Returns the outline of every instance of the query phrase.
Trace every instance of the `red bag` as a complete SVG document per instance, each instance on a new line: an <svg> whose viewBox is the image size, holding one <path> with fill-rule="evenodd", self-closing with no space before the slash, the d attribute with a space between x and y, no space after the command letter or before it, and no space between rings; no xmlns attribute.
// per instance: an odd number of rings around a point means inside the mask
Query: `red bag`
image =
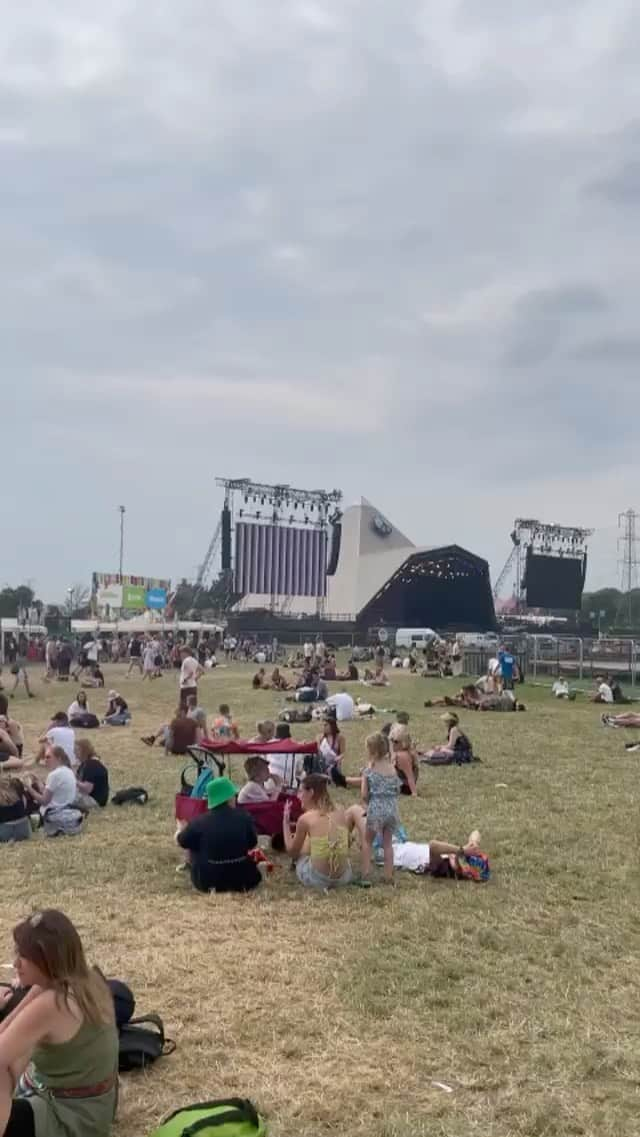
<svg viewBox="0 0 640 1137"><path fill-rule="evenodd" d="M287 801L291 801L291 809L290 816L294 823L301 814L302 810L300 802L297 796L281 795L278 799L271 801L248 803L237 806L248 812L253 819L256 830L259 835L265 835L272 837L283 834L283 822L284 808Z"/></svg>
<svg viewBox="0 0 640 1137"><path fill-rule="evenodd" d="M189 822L207 811L208 807L206 799L200 798L194 798L188 795L178 793L175 797L175 814L176 820L183 822Z"/></svg>

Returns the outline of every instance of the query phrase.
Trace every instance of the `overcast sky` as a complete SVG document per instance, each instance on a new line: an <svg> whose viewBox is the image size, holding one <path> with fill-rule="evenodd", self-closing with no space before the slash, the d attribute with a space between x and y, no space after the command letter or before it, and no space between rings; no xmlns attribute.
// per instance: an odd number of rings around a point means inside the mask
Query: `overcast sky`
<svg viewBox="0 0 640 1137"><path fill-rule="evenodd" d="M70 583L117 568L119 503L127 505L126 571L173 577L193 574L221 508L216 474L343 489L347 502L365 494L417 543L458 542L502 567L515 515L596 527L589 584L615 584L617 512L637 505L640 349L637 309L640 289L640 7L631 0L335 0L56 0L25 0L4 8L0 39L1 284L0 345L4 394L2 583L32 579L44 599L58 599Z"/></svg>

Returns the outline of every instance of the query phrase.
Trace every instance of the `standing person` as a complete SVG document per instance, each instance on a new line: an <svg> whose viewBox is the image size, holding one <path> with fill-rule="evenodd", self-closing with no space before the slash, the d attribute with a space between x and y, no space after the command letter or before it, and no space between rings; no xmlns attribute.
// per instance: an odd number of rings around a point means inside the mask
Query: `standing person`
<svg viewBox="0 0 640 1137"><path fill-rule="evenodd" d="M457 637L455 637L451 647L451 666L453 676L458 677L462 675L463 669L463 652L459 641Z"/></svg>
<svg viewBox="0 0 640 1137"><path fill-rule="evenodd" d="M28 675L26 668L22 663L18 661L11 665L10 671L14 678L14 683L8 697L14 697L16 691L21 682L25 689L29 698L35 697L30 687Z"/></svg>
<svg viewBox="0 0 640 1137"><path fill-rule="evenodd" d="M366 742L369 764L362 774L361 792L366 811L365 838L362 853L362 867L363 883L367 883L370 873L373 844L377 835L381 835L384 855L384 879L388 884L393 882L393 834L400 824L398 809L398 798L400 791L400 779L390 758L386 739L383 734L377 733L368 737Z"/></svg>
<svg viewBox="0 0 640 1137"><path fill-rule="evenodd" d="M310 641L306 641L303 645L303 655L305 663L309 669L312 665L314 654L314 644Z"/></svg>
<svg viewBox="0 0 640 1137"><path fill-rule="evenodd" d="M180 701L180 705L186 708L188 704L188 700L190 696L195 696L197 702L198 689L197 685L200 677L205 672L193 655L191 649L185 645L180 650L181 663L179 683Z"/></svg>
<svg viewBox="0 0 640 1137"><path fill-rule="evenodd" d="M512 691L514 688L514 675L516 664L515 656L502 645L498 653L499 675L502 691Z"/></svg>
<svg viewBox="0 0 640 1137"><path fill-rule="evenodd" d="M44 909L14 927L16 970L20 986L32 989L0 1025L0 1134L12 1137L109 1137L116 1110L117 1092L118 1038L115 1022L113 998L104 978L88 965L78 932L67 916L55 909ZM12 996L10 991L0 997L0 1006ZM16 1085L16 1073L26 1072Z"/></svg>
<svg viewBox="0 0 640 1137"><path fill-rule="evenodd" d="M156 659L158 651L156 642L151 638L144 643L142 658L142 676L143 682L145 679L152 680L156 675L157 670Z"/></svg>
<svg viewBox="0 0 640 1137"><path fill-rule="evenodd" d="M45 682L49 682L56 677L57 671L57 657L56 642L52 637L48 637L45 644Z"/></svg>
<svg viewBox="0 0 640 1137"><path fill-rule="evenodd" d="M56 650L57 662L58 680L68 682L71 664L73 659L73 651L69 641L58 641Z"/></svg>
<svg viewBox="0 0 640 1137"><path fill-rule="evenodd" d="M135 668L142 674L142 644L138 635L134 634L129 644L129 664L127 675L129 677Z"/></svg>

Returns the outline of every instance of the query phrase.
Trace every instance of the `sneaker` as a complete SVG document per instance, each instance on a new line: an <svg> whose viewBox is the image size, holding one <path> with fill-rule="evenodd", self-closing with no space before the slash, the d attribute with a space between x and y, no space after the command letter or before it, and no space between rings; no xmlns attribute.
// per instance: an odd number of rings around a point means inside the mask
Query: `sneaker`
<svg viewBox="0 0 640 1137"><path fill-rule="evenodd" d="M625 743L625 750L629 752L638 751L640 750L640 741L636 741L630 742Z"/></svg>
<svg viewBox="0 0 640 1137"><path fill-rule="evenodd" d="M611 715L606 713L601 713L601 724L606 727L615 727L616 725Z"/></svg>

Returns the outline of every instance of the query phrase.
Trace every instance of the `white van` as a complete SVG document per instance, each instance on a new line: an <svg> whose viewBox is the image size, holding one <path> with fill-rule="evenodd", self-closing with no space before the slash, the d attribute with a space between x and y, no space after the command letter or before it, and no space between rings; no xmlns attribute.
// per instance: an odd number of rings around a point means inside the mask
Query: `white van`
<svg viewBox="0 0 640 1137"><path fill-rule="evenodd" d="M484 650L497 650L500 642L498 635L494 633L485 633L469 632L467 633L458 633L456 638L461 646L471 649Z"/></svg>
<svg viewBox="0 0 640 1137"><path fill-rule="evenodd" d="M395 642L396 649L402 648L409 650L413 648L421 650L431 644L440 642L440 638L434 630L430 628L401 628L396 631Z"/></svg>

